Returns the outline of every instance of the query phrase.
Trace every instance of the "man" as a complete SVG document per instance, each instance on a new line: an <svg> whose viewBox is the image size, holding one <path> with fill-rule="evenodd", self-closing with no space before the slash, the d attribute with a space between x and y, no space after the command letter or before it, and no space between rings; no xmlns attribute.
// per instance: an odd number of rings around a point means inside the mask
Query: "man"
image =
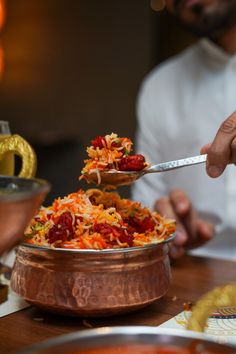
<svg viewBox="0 0 236 354"><path fill-rule="evenodd" d="M155 163L197 155L201 146L207 141L213 140L214 134L221 122L223 116L229 116L236 108L236 0L166 0L167 9L176 16L183 25L197 35L203 37L197 44L189 48L179 55L156 68L147 76L141 88L137 105L138 122L137 143L138 151L146 156L147 161ZM142 201L145 205L154 206L160 213L174 218L178 221L177 234L171 253L172 257L177 258L183 254L186 249L207 243L193 253L236 259L236 169L230 165L221 177L213 181L207 176L202 164L157 175L153 174L142 178L133 186L133 198ZM209 163L208 172L212 177L216 173L216 165ZM216 236L213 240L214 228L216 226ZM213 158L210 151L209 160Z"/></svg>

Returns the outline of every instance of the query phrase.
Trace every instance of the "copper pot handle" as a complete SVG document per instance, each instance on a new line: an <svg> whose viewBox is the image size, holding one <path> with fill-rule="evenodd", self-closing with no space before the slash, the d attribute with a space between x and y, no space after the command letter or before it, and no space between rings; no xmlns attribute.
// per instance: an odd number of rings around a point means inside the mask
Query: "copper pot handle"
<svg viewBox="0 0 236 354"><path fill-rule="evenodd" d="M221 307L236 307L236 284L229 284L225 286L218 287L211 291L207 293L197 301L196 305L193 308L192 314L188 322L187 329L199 332L203 332L207 322L208 318L212 313L215 310Z"/></svg>
<svg viewBox="0 0 236 354"><path fill-rule="evenodd" d="M11 152L21 157L22 161L22 165L21 170L18 177L31 178L35 177L37 166L37 160L36 155L33 149L29 143L19 135L12 135L8 137L7 137L2 141L0 143L0 159L4 158L7 154L7 153Z"/></svg>

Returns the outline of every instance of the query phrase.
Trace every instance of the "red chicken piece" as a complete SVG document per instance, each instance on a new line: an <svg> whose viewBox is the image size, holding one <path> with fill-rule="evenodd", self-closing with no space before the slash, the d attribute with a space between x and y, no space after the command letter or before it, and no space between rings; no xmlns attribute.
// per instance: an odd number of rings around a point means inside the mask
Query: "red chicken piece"
<svg viewBox="0 0 236 354"><path fill-rule="evenodd" d="M125 157L122 158L119 163L119 170L122 171L138 171L142 170L145 166L145 158L143 155L139 154L137 155L132 155Z"/></svg>
<svg viewBox="0 0 236 354"><path fill-rule="evenodd" d="M73 229L73 218L70 212L68 211L63 213L60 216L57 224L61 225L64 228L69 230L70 231L74 230Z"/></svg>
<svg viewBox="0 0 236 354"><path fill-rule="evenodd" d="M48 235L48 241L51 245L52 244L57 241L67 241L68 239L68 234L65 228L64 227L60 227L57 225L55 225L49 230Z"/></svg>
<svg viewBox="0 0 236 354"><path fill-rule="evenodd" d="M105 137L101 136L97 136L94 140L91 141L91 145L95 148L99 147L97 148L101 149L104 148L106 146L106 142Z"/></svg>
<svg viewBox="0 0 236 354"><path fill-rule="evenodd" d="M120 242L125 243L126 243L131 247L133 244L133 237L132 235L125 232L126 231L122 229L115 226L112 226L108 224L104 223L99 223L94 225L94 231L99 233L105 235L113 234L114 236L119 238Z"/></svg>
<svg viewBox="0 0 236 354"><path fill-rule="evenodd" d="M147 231L153 231L155 226L155 224L151 217L147 217L142 220L140 220L134 217L129 217L128 219L128 223L130 226L130 227L134 228L136 232L140 233L144 233Z"/></svg>

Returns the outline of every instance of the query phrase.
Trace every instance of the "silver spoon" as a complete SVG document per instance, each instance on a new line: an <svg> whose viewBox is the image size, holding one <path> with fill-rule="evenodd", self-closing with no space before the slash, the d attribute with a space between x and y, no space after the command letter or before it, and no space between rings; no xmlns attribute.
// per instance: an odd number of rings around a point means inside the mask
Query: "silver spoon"
<svg viewBox="0 0 236 354"><path fill-rule="evenodd" d="M202 155L166 162L150 166L140 171L127 171L109 170L100 172L100 178L101 178L100 182L96 173L88 174L85 175L88 180L96 184L109 185L118 186L125 185L129 185L138 179L146 174L163 172L184 167L202 163L206 162L207 154Z"/></svg>

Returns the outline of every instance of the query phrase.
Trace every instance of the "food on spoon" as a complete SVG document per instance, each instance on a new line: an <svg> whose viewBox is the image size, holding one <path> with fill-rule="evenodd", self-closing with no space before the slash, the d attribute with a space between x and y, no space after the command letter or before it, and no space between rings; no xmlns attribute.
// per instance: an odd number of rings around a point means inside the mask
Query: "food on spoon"
<svg viewBox="0 0 236 354"><path fill-rule="evenodd" d="M175 221L163 217L156 212L151 212L147 207L142 207L140 203L125 199L121 199L117 193L106 192L95 189L90 189L85 192L81 190L76 193L72 193L65 197L56 199L50 207L41 207L38 213L31 222L25 233L25 242L31 243L36 245L60 248L83 249L111 249L142 246L153 243L158 243L162 242L171 236L175 230Z"/></svg>
<svg viewBox="0 0 236 354"><path fill-rule="evenodd" d="M90 183L89 175L96 174L99 185L101 182L100 172L105 171L111 170L122 171L140 171L148 166L143 155L131 155L133 145L132 141L128 138L122 138L113 133L105 136L98 136L93 140L91 141L91 145L87 149L89 159L85 160L85 165L81 172L82 174L80 178L84 178Z"/></svg>

